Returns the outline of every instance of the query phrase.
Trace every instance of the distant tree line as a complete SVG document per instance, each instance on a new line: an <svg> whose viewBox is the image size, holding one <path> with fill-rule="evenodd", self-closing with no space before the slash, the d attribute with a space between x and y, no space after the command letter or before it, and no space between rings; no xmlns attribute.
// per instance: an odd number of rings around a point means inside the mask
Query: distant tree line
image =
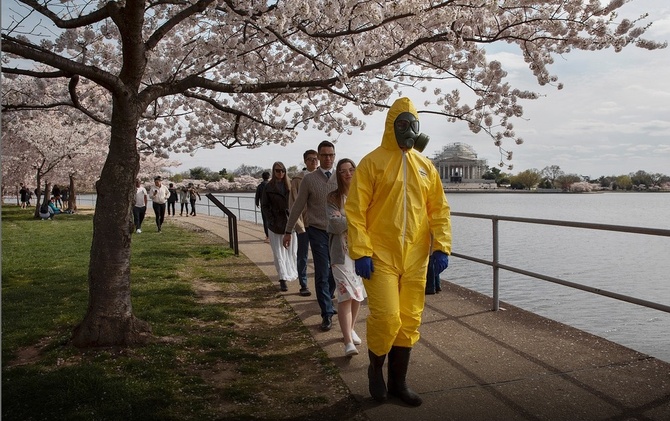
<svg viewBox="0 0 670 421"><path fill-rule="evenodd" d="M224 168L219 171L214 171L209 168L199 166L170 176L171 181L178 183L185 179L200 180L207 182L218 182L224 179L232 183L237 177L248 176L260 179L262 178L262 173L271 169L258 166L252 166L243 164L231 172ZM291 166L287 168L288 176L292 176L301 170L296 166Z"/></svg>
<svg viewBox="0 0 670 421"><path fill-rule="evenodd" d="M506 174L498 168L488 168L482 178L489 180L494 180L498 186L508 186L513 189L525 190L538 189L555 189L563 191L580 190L604 190L639 191L670 190L670 176L660 173L649 173L643 170L625 175L602 176L596 179L576 174L567 174L556 165L552 165L539 170L530 168L515 175Z"/></svg>

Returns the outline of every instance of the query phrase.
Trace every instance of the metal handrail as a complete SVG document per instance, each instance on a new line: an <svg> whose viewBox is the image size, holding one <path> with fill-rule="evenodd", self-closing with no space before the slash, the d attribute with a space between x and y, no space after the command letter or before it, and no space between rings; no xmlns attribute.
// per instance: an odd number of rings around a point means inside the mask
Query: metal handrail
<svg viewBox="0 0 670 421"><path fill-rule="evenodd" d="M228 218L229 242L234 251L235 255L239 255L239 245L237 225L237 217L225 206L211 193L209 193L205 196L220 209L225 213Z"/></svg>
<svg viewBox="0 0 670 421"><path fill-rule="evenodd" d="M659 236L670 237L670 230L639 227L577 222L557 220L553 220L478 214L458 212L451 212L452 216L466 217L470 218L487 219L492 221L493 258L491 261L451 251L452 256L493 267L493 311L499 311L499 270L501 269L538 279L550 282L642 306L670 313L670 306L584 285L506 265L499 263L499 232L498 225L499 221L505 221L579 228Z"/></svg>

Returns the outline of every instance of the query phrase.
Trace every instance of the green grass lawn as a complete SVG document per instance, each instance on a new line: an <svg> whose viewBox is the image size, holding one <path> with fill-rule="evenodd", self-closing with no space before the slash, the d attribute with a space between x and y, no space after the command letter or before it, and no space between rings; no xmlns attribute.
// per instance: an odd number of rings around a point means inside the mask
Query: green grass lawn
<svg viewBox="0 0 670 421"><path fill-rule="evenodd" d="M87 277L92 230L92 215L60 215L53 221L32 220L32 211L4 205L2 215L2 420L240 420L309 419L334 420L359 418L360 408L351 396L325 353L317 346L302 323L264 274L244 256L235 256L222 239L207 232L166 224L162 234L150 232L132 236L132 300L135 316L152 324L153 337L146 345L129 348L76 349L69 344L71 332L84 315L87 307Z"/></svg>

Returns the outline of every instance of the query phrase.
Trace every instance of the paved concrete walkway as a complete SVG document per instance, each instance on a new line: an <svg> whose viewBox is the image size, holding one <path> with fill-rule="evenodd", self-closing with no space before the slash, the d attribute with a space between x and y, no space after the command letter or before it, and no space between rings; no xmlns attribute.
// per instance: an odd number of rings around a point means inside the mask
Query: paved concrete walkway
<svg viewBox="0 0 670 421"><path fill-rule="evenodd" d="M335 318L333 330L323 333L318 328L321 320L315 296L299 297L297 282L291 282L284 296L311 332L316 341L334 361L351 392L362 404L366 415L371 421L450 420L474 421L509 420L565 421L586 420L670 420L670 364L581 331L510 306L505 311L491 312L491 299L445 282L442 293L427 297L420 340L413 350L407 383L425 400L421 407L412 408L395 399L379 405L370 398L367 389L367 349L365 345L365 323L368 308L363 305L356 330L364 340L359 356L344 358L340 331ZM238 224L240 251L256 263L273 282L278 283L270 246L264 243L263 227L241 220ZM184 221L211 231L228 240L227 219L220 217L197 216ZM310 267L309 280L313 286L313 274Z"/></svg>

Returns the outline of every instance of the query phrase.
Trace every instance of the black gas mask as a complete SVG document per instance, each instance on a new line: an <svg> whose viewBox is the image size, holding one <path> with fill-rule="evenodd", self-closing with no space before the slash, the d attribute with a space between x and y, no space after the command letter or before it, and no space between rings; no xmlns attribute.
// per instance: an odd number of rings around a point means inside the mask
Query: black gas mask
<svg viewBox="0 0 670 421"><path fill-rule="evenodd" d="M394 120L394 129L395 137L399 147L409 149L415 148L419 153L424 150L429 141L429 136L419 132L419 121L414 114L407 112L403 112Z"/></svg>

